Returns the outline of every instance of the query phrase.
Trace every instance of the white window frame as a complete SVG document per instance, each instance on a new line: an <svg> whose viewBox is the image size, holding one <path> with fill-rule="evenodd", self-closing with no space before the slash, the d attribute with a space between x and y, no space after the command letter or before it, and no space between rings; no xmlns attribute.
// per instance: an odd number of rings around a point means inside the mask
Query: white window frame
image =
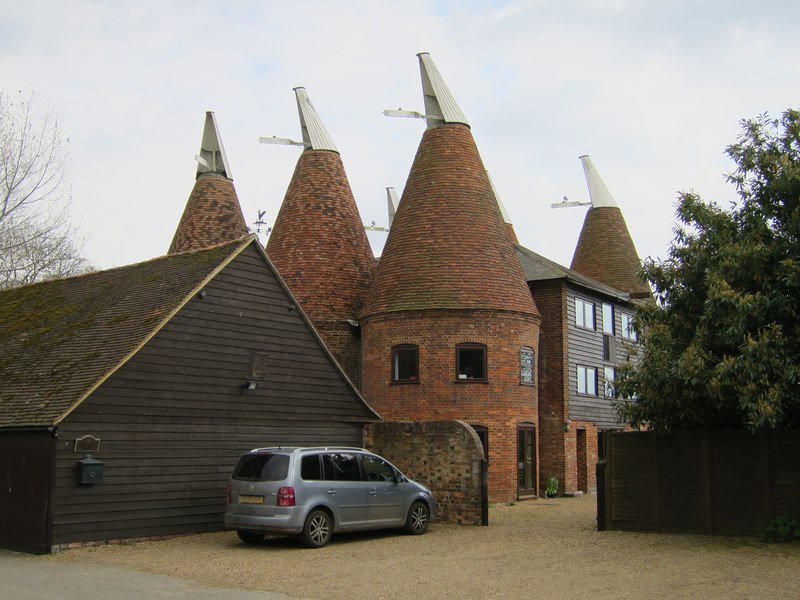
<svg viewBox="0 0 800 600"><path fill-rule="evenodd" d="M597 396L597 367L589 367L581 365L577 365L576 369L577 387L577 393L581 395Z"/></svg>
<svg viewBox="0 0 800 600"><path fill-rule="evenodd" d="M607 366L603 368L604 376L604 394L605 398L609 399L613 399L615 396L614 386L614 382L616 378L616 368Z"/></svg>
<svg viewBox="0 0 800 600"><path fill-rule="evenodd" d="M535 354L533 349L529 347L522 347L520 350L520 383L525 384L531 384L535 383Z"/></svg>
<svg viewBox="0 0 800 600"><path fill-rule="evenodd" d="M633 327L633 319L632 315L625 313L620 313L621 321L621 334L623 338L633 341L637 341L637 336L635 331Z"/></svg>
<svg viewBox="0 0 800 600"><path fill-rule="evenodd" d="M615 333L615 319L614 315L615 311L613 304L602 303L602 327L603 333L613 336Z"/></svg>
<svg viewBox="0 0 800 600"><path fill-rule="evenodd" d="M576 297L574 305L575 307L575 322L577 326L592 330L596 330L596 303Z"/></svg>

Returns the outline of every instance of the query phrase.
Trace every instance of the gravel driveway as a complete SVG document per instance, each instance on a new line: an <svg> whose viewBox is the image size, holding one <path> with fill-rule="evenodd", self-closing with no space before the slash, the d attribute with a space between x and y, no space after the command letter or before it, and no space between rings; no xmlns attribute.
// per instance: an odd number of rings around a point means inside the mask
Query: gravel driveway
<svg viewBox="0 0 800 600"><path fill-rule="evenodd" d="M206 586L277 592L296 598L357 600L383 598L423 599L554 598L796 598L800 593L800 544L764 544L749 538L720 538L691 535L650 534L595 531L595 495L575 498L544 499L491 507L489 527L433 524L425 536L408 536L385 532L335 536L327 547L317 550L300 549L293 540L275 538L253 546L242 544L234 532L221 532L126 545L87 547L44 557L40 560L74 563L100 563L187 579Z"/></svg>

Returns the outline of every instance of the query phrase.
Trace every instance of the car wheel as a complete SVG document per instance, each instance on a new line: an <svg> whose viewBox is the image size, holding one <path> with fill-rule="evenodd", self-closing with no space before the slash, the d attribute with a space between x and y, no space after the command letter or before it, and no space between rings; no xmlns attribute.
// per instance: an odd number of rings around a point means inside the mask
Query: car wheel
<svg viewBox="0 0 800 600"><path fill-rule="evenodd" d="M333 521L330 515L323 510L318 509L311 512L307 518L301 536L302 543L307 547L314 548L319 548L327 544L332 535Z"/></svg>
<svg viewBox="0 0 800 600"><path fill-rule="evenodd" d="M429 507L423 502L417 501L412 504L407 517L404 530L407 534L418 535L425 533L428 526L430 514Z"/></svg>
<svg viewBox="0 0 800 600"><path fill-rule="evenodd" d="M237 530L237 534L241 541L250 544L257 543L263 540L266 534L262 534L250 531L244 530Z"/></svg>

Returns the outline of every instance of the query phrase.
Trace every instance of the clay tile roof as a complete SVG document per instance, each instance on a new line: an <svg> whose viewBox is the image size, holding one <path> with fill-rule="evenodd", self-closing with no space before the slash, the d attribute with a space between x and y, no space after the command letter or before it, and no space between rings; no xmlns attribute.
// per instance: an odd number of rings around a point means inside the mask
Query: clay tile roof
<svg viewBox="0 0 800 600"><path fill-rule="evenodd" d="M303 136L306 148L300 156L266 246L267 254L312 321L328 320L341 322L356 319L372 280L375 260L340 155L309 98L305 88L299 87L295 91Z"/></svg>
<svg viewBox="0 0 800 600"><path fill-rule="evenodd" d="M455 309L478 308L515 311L538 315L517 256L507 233L506 226L469 127L462 124L445 123L426 129L416 155L363 311L362 317L387 312L426 309Z"/></svg>
<svg viewBox="0 0 800 600"><path fill-rule="evenodd" d="M588 156L580 156L583 166L592 204L586 215L571 263L571 269L606 285L629 294L633 298L649 298L652 294L648 284L640 277L641 263L620 208L617 205Z"/></svg>
<svg viewBox="0 0 800 600"><path fill-rule="evenodd" d="M249 232L247 227L231 176L231 173L213 112L207 112L199 156L196 181L188 200L168 252L169 254L204 248L238 239Z"/></svg>
<svg viewBox="0 0 800 600"><path fill-rule="evenodd" d="M312 321L323 319L335 320L356 319L372 279L375 262L339 153L327 150L316 150L308 148L301 154L266 246L268 255Z"/></svg>
<svg viewBox="0 0 800 600"><path fill-rule="evenodd" d="M211 277L249 244L258 242L252 237L205 250L170 255L141 263L66 279L35 284L0 292L0 427L45 426L56 424L157 332Z"/></svg>
<svg viewBox="0 0 800 600"><path fill-rule="evenodd" d="M563 266L516 243L514 246L519 257L527 282L534 282L554 280L565 280L592 292L610 297L623 302L631 302L628 294L610 287Z"/></svg>

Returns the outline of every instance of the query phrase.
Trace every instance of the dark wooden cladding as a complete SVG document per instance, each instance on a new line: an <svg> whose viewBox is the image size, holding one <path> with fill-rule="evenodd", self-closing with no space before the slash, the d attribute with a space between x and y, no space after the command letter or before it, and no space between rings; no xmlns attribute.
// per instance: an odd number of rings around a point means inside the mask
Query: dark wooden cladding
<svg viewBox="0 0 800 600"><path fill-rule="evenodd" d="M605 478L606 528L611 529L733 535L755 535L778 516L800 518L800 431L787 431L753 434L748 431L714 431L665 434L637 432L609 432L606 437L607 444Z"/></svg>
<svg viewBox="0 0 800 600"><path fill-rule="evenodd" d="M250 245L192 299L157 334L60 424L55 459L52 544L166 535L221 529L225 502L225 490L231 470L242 453L255 447L278 445L361 445L363 423L378 420L344 379L257 250ZM101 439L99 451L91 456L104 462L102 483L92 485L76 484L76 464L85 454L73 452L74 440L88 433ZM251 375L252 352L262 353L264 376L256 380L256 388L245 392L244 385Z"/></svg>
<svg viewBox="0 0 800 600"><path fill-rule="evenodd" d="M604 367L616 368L626 360L627 348L621 337L621 328L620 311L632 313L632 309L609 299L568 288L567 299L568 355L568 370L567 377L569 393L570 418L574 420L582 420L594 422L599 429L620 429L621 425L609 399L604 396ZM614 305L615 334L613 346L615 354L604 361L604 335L602 327L602 311L601 307L603 302ZM579 365L597 369L597 393L593 395L578 394L576 369ZM595 304L595 329L587 328L576 325L575 316L575 297Z"/></svg>

